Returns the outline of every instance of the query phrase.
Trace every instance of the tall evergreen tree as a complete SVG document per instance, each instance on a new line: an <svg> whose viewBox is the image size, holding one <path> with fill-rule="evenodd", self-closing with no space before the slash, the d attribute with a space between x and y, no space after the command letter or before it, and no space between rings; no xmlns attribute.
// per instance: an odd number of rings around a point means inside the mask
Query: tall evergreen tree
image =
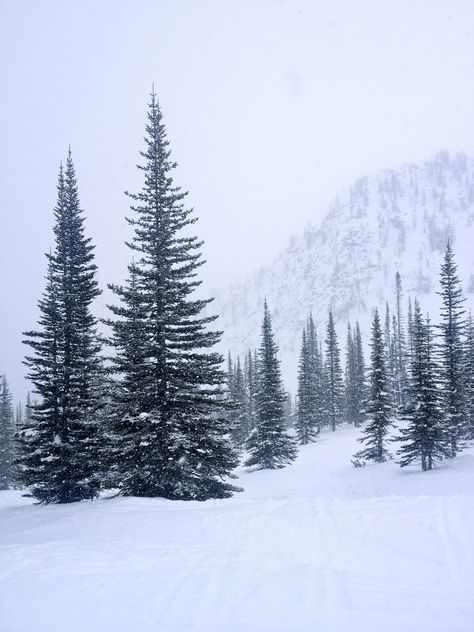
<svg viewBox="0 0 474 632"><path fill-rule="evenodd" d="M310 385L309 390L309 397L311 416L310 425L318 435L324 422L323 380L320 348L312 313L310 313L307 324L307 339L310 371L309 376Z"/></svg>
<svg viewBox="0 0 474 632"><path fill-rule="evenodd" d="M342 420L344 412L344 390L340 360L340 353L334 323L332 311L330 311L327 328L326 347L326 364L325 368L327 393L326 404L326 408L329 422L333 431L335 431L337 426Z"/></svg>
<svg viewBox="0 0 474 632"><path fill-rule="evenodd" d="M284 406L285 396L282 386L278 356L277 358L278 348L274 340L270 314L265 300L261 343L258 359L258 370L259 376L258 391L256 396L257 412L257 425L247 440L247 448L250 454L245 464L250 467L255 466L262 469L269 469L280 468L290 463L296 458L297 450L294 440L287 433L285 429Z"/></svg>
<svg viewBox="0 0 474 632"><path fill-rule="evenodd" d="M298 378L298 395L297 418L295 426L297 438L300 444L306 444L314 440L317 434L316 417L314 406L315 402L315 370L312 345L309 340L309 335L304 327L302 334L302 341L301 345Z"/></svg>
<svg viewBox="0 0 474 632"><path fill-rule="evenodd" d="M353 344L354 362L354 376L353 380L354 398L354 424L357 428L365 421L366 417L365 409L367 396L366 392L365 369L365 363L362 339L359 323L356 321Z"/></svg>
<svg viewBox="0 0 474 632"><path fill-rule="evenodd" d="M129 246L138 256L132 268L135 276L135 298L117 286L111 287L121 300L121 307L111 308L116 318L111 322L114 346L123 357L119 364L115 363L121 394L119 409L112 419L112 431L118 452L131 457L118 463L118 486L124 495L160 496L172 499L202 499L230 496L235 488L226 480L239 460L229 441L229 424L224 397L225 375L221 368L222 356L211 349L220 339L220 332L208 329L216 316L203 316L202 311L212 299L196 299L192 294L202 282L196 277L202 262L200 248L202 243L189 232L196 219L183 203L186 193L174 185L172 174L176 164L171 161L169 145L158 100L153 90L149 106L142 166L144 184L140 194L130 194L134 216L128 220L135 232ZM133 324L140 348L139 370L125 359L127 349L133 347L133 342L120 333L124 322L130 324L135 300L144 314ZM134 382L137 369L142 381L133 392L128 383ZM140 466L135 467L134 453Z"/></svg>
<svg viewBox="0 0 474 632"><path fill-rule="evenodd" d="M3 374L0 384L0 490L5 490L14 484L15 477L14 458L14 443L13 439L14 433L14 420L12 400L12 396L6 376Z"/></svg>
<svg viewBox="0 0 474 632"><path fill-rule="evenodd" d="M390 309L387 301L386 303L385 310L384 334L385 362L387 377L388 390L390 398L390 402L395 410L397 405L396 398L396 388L395 384L396 378L396 374L394 358L394 349L396 345L396 340L392 335L391 326Z"/></svg>
<svg viewBox="0 0 474 632"><path fill-rule="evenodd" d="M39 304L40 311L39 330L26 333L25 343L32 348L33 354L24 360L29 369L28 376L40 398L40 403L26 408L33 414L26 421L20 435L20 479L40 502L65 503L95 497L101 484L98 468L99 436L98 420L102 393L101 389L102 369L95 319L91 312L91 303L100 294L95 277L94 247L84 233L84 220L80 206L76 178L70 150L64 171L60 168L57 191L58 198L55 210L55 250L48 257L48 270L46 290Z"/></svg>
<svg viewBox="0 0 474 632"><path fill-rule="evenodd" d="M396 314L394 315L393 340L393 349L392 353L393 361L393 380L394 402L395 406L399 409L406 403L407 377L406 354L407 356L403 314L402 309L403 289L401 276L398 270L395 277L396 309Z"/></svg>
<svg viewBox="0 0 474 632"><path fill-rule="evenodd" d="M446 415L446 422L449 429L451 440L451 456L455 457L461 447L462 440L466 433L466 413L464 385L464 332L465 326L463 305L464 301L451 244L448 242L443 263L441 267L440 283L442 288L439 294L442 300L441 315L441 322L438 326L440 333L439 353L441 368L441 378L444 394L444 401L443 405Z"/></svg>
<svg viewBox="0 0 474 632"><path fill-rule="evenodd" d="M409 296L408 305L408 338L407 361L407 366L408 370L411 370L411 366L414 354L413 333L413 309L411 299Z"/></svg>
<svg viewBox="0 0 474 632"><path fill-rule="evenodd" d="M466 333L464 357L465 357L465 394L466 416L466 438L469 440L474 440L474 321L470 312L466 322Z"/></svg>
<svg viewBox="0 0 474 632"><path fill-rule="evenodd" d="M354 455L355 463L371 460L377 462L387 461L389 454L385 444L390 423L390 406L387 388L387 379L385 363L385 353L383 336L378 311L375 310L372 326L370 379L370 397L367 407L369 422L363 431L363 436L358 440L368 446Z"/></svg>
<svg viewBox="0 0 474 632"><path fill-rule="evenodd" d="M400 457L400 465L403 467L416 462L420 463L423 471L432 469L438 461L450 456L450 443L443 416L441 399L438 387L438 373L433 354L433 338L432 329L428 318L423 322L419 305L415 302L415 309L413 319L413 336L414 352L410 390L411 401L405 410L404 418L409 424L400 430L400 436L395 439L403 444L397 453Z"/></svg>
<svg viewBox="0 0 474 632"><path fill-rule="evenodd" d="M346 419L348 423L355 424L358 420L358 404L356 396L356 372L357 370L355 348L355 343L350 323L348 323L347 331L346 348L345 384Z"/></svg>

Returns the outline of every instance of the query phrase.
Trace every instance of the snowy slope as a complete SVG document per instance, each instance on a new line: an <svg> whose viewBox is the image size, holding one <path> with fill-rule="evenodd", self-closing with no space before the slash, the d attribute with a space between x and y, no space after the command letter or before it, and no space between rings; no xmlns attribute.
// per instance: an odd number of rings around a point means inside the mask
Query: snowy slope
<svg viewBox="0 0 474 632"><path fill-rule="evenodd" d="M32 506L16 492L0 492L0 629L4 632L339 632L473 632L474 623L474 449L430 473L401 469L393 462L356 469L349 464L359 432L345 426L333 434L326 432L316 444L303 448L295 464L283 470L241 473L240 481L246 491L229 500L185 503L154 499L115 498L64 506Z"/></svg>
<svg viewBox="0 0 474 632"><path fill-rule="evenodd" d="M443 151L422 164L408 164L396 170L386 170L371 177L362 177L336 198L319 226L308 226L301 238L293 238L285 251L252 278L217 293L212 309L221 315L219 325L225 332L221 350L240 354L258 342L264 297L268 299L282 356L285 376L296 375L296 359L301 333L307 314L311 309L320 332L325 326L330 306L342 333L348 320L360 319L365 330L374 306L384 307L385 301L393 302L394 278L397 269L401 273L406 297L418 295L424 307L438 313L436 294L441 260L448 237L452 240L465 289L472 303L474 284L474 157L462 154L450 155Z"/></svg>

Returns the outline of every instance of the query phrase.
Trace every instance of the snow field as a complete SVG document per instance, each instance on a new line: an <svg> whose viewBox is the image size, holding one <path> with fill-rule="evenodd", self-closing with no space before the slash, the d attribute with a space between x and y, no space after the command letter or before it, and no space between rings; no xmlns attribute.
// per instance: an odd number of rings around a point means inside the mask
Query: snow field
<svg viewBox="0 0 474 632"><path fill-rule="evenodd" d="M61 506L34 506L17 491L0 493L0 632L401 632L470 632L474 631L474 449L467 450L456 459L431 472L400 468L393 462L354 469L349 459L359 447L357 429L343 427L334 433L324 432L315 444L303 447L295 464L279 471L238 472L245 491L231 499L200 502L174 502L161 499L116 498Z"/></svg>

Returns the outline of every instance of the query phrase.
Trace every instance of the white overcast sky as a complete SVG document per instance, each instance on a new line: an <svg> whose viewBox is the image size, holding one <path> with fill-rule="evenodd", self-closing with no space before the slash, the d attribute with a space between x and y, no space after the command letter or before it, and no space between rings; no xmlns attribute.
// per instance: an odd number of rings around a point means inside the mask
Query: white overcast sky
<svg viewBox="0 0 474 632"><path fill-rule="evenodd" d="M0 204L1 273L0 372L6 372L19 396L23 397L21 331L34 327L36 303L43 286L44 254L52 244L52 214L58 165L71 143L88 232L96 243L101 285L122 279L129 254L123 244L128 232L123 219L128 207L122 190L137 190L141 178L135 167L142 141L148 95L153 81L160 99L175 160L179 162L175 181L190 191L189 200L200 218L196 231L205 241L206 267L202 270L209 290L248 275L270 259L309 221L316 222L337 190L360 175L408 161L421 159L440 149L474 150L474 0L329 0L325 1L281 0L0 0Z"/></svg>

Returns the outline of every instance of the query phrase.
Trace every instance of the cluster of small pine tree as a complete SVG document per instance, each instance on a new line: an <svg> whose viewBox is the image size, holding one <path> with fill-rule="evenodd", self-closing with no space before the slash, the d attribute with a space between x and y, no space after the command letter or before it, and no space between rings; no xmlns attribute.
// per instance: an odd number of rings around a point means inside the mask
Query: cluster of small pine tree
<svg viewBox="0 0 474 632"><path fill-rule="evenodd" d="M379 462L389 458L388 444L389 429L396 417L401 421L399 432L391 440L401 444L397 452L401 467L418 463L423 471L431 469L443 459L455 457L466 442L474 437L472 421L473 402L474 334L471 314L465 319L464 301L451 244L448 243L441 269L439 294L441 298L440 322L433 328L429 315L423 316L419 302L415 300L414 307L409 302L408 323L408 344L406 344L401 313L401 275L396 276L397 311L391 323L388 306L386 310L385 335L382 333L379 316L375 313L372 329L372 351L369 375L370 395L366 411L370 420L360 440L368 446L354 456L354 465L362 465L367 459Z"/></svg>
<svg viewBox="0 0 474 632"><path fill-rule="evenodd" d="M392 314L387 302L383 327L378 310L374 310L370 344L371 352L369 366L365 366L363 345L359 324L347 327L346 359L344 376L341 366L340 352L332 312L329 312L324 346L319 340L311 313L303 329L298 370L298 384L293 429L296 441L302 445L315 441L323 428L335 430L344 420L357 427L364 425L360 439L365 448L355 454L353 462L357 467L369 461L382 462L390 458L389 441L400 443L397 453L401 467L418 462L425 471L443 459L456 456L466 440L474 439L474 322L471 315L464 319L463 299L451 245L448 244L441 272L441 323L435 327L439 333L435 335L429 316L423 317L418 300L408 305L408 330L406 334L402 303L403 293L400 273L395 274L395 307ZM249 448L248 437L257 436L260 443L272 432L284 432L283 426L263 428L258 425L258 404L257 391L259 363L249 351L242 371L239 359L234 364L229 354L228 382L230 395L236 406L231 414L234 440L237 445ZM399 433L390 439L390 429L396 422L400 427ZM260 465L269 468L262 456ZM284 391L281 386L279 390L281 399ZM284 418L280 410L278 419Z"/></svg>

